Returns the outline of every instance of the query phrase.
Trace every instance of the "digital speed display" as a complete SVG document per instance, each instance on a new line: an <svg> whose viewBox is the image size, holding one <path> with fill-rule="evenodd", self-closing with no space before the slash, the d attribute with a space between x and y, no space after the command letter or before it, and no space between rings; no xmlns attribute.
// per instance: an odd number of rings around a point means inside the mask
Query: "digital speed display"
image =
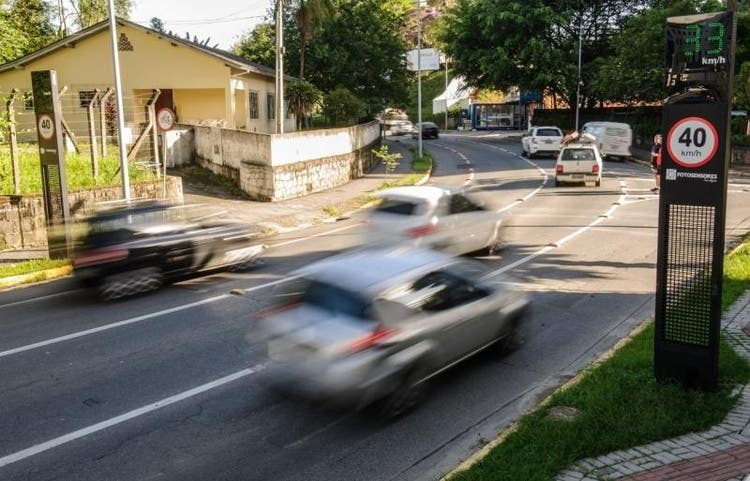
<svg viewBox="0 0 750 481"><path fill-rule="evenodd" d="M667 45L668 87L672 88L696 83L721 87L727 80L731 62L732 50L733 19L731 11L707 14L668 18Z"/></svg>

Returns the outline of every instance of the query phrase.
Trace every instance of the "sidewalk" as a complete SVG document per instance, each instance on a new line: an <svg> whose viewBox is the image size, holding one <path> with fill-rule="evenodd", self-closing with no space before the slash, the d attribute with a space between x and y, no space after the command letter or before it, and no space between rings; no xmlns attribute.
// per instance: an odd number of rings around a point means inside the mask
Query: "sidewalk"
<svg viewBox="0 0 750 481"><path fill-rule="evenodd" d="M258 234L268 234L274 232L282 233L326 222L335 222L338 217L345 216L362 206L363 196L378 189L385 181L392 181L411 173L411 165L412 155L406 143L397 139L384 141L384 145L388 145L391 152L398 152L402 154L402 159L394 174L386 176L384 166L380 164L362 178L355 179L342 186L296 198L277 202L261 202L242 199L220 192L206 192L205 189L196 188L188 182L183 186L185 204L200 204L207 205L225 212L227 217L258 227Z"/></svg>
<svg viewBox="0 0 750 481"><path fill-rule="evenodd" d="M723 422L704 432L686 434L678 437L579 461L556 477L556 481L595 481L619 479L633 481L744 481L750 473L750 386L738 385L735 389L739 397L736 405L729 413ZM750 360L750 291L734 304L722 319L722 330L730 345L743 357Z"/></svg>

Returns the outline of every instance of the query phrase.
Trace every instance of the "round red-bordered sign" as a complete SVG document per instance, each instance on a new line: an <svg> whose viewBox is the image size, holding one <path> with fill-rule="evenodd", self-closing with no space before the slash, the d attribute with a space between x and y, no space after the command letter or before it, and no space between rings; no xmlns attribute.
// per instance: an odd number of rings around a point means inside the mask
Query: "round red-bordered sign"
<svg viewBox="0 0 750 481"><path fill-rule="evenodd" d="M671 158L682 167L691 168L697 168L707 164L712 160L718 150L719 138L717 130L708 120L698 117L686 117L673 125L666 138L666 147Z"/></svg>
<svg viewBox="0 0 750 481"><path fill-rule="evenodd" d="M157 122L158 128L162 131L167 131L171 130L174 126L176 122L176 116L174 112L170 108L164 107L159 110L156 115Z"/></svg>
<svg viewBox="0 0 750 481"><path fill-rule="evenodd" d="M55 127L54 122L51 116L47 114L39 115L38 124L39 133L43 139L47 140L51 140L54 136L55 132Z"/></svg>

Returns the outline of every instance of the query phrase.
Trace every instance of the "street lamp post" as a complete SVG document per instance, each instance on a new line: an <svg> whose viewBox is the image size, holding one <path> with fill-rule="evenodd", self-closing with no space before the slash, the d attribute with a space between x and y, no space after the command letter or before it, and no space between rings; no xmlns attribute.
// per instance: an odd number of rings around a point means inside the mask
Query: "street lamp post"
<svg viewBox="0 0 750 481"><path fill-rule="evenodd" d="M577 133L579 126L580 95L582 80L581 81L582 58L582 46L583 24L582 20L579 29L579 36L578 59L578 77L577 82L576 105L576 110L575 129Z"/></svg>
<svg viewBox="0 0 750 481"><path fill-rule="evenodd" d="M121 76L120 74L119 55L116 28L116 21L114 4L114 0L109 0L109 14L111 41L115 81L115 92L117 108L118 136L118 142L120 161L120 168L122 179L123 200L130 201L130 194L129 171L128 160L124 140L124 113Z"/></svg>
<svg viewBox="0 0 750 481"><path fill-rule="evenodd" d="M283 0L277 0L276 5L276 56L275 87L275 114L276 134L284 134L284 73L283 58L284 54L283 31Z"/></svg>
<svg viewBox="0 0 750 481"><path fill-rule="evenodd" d="M417 21L418 25L417 46L417 64L418 86L418 153L420 160L423 156L422 122L422 96L421 73L421 25L422 21L421 14L421 0L417 0L418 16Z"/></svg>

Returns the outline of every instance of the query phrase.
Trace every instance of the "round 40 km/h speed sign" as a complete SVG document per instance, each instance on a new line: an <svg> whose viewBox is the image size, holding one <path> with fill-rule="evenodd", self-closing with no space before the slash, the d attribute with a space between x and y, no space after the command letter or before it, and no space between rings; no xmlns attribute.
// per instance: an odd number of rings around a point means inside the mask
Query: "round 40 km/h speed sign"
<svg viewBox="0 0 750 481"><path fill-rule="evenodd" d="M164 107L159 110L156 115L158 128L162 131L169 131L174 127L176 119L175 113L171 109Z"/></svg>
<svg viewBox="0 0 750 481"><path fill-rule="evenodd" d="M43 139L47 140L51 140L54 136L55 132L54 122L51 116L46 114L44 114L39 116L38 123L39 132Z"/></svg>
<svg viewBox="0 0 750 481"><path fill-rule="evenodd" d="M666 145L671 158L678 164L687 168L699 168L712 160L718 150L719 140L717 131L713 124L707 120L699 117L687 117L676 122L669 131L666 141Z"/></svg>

